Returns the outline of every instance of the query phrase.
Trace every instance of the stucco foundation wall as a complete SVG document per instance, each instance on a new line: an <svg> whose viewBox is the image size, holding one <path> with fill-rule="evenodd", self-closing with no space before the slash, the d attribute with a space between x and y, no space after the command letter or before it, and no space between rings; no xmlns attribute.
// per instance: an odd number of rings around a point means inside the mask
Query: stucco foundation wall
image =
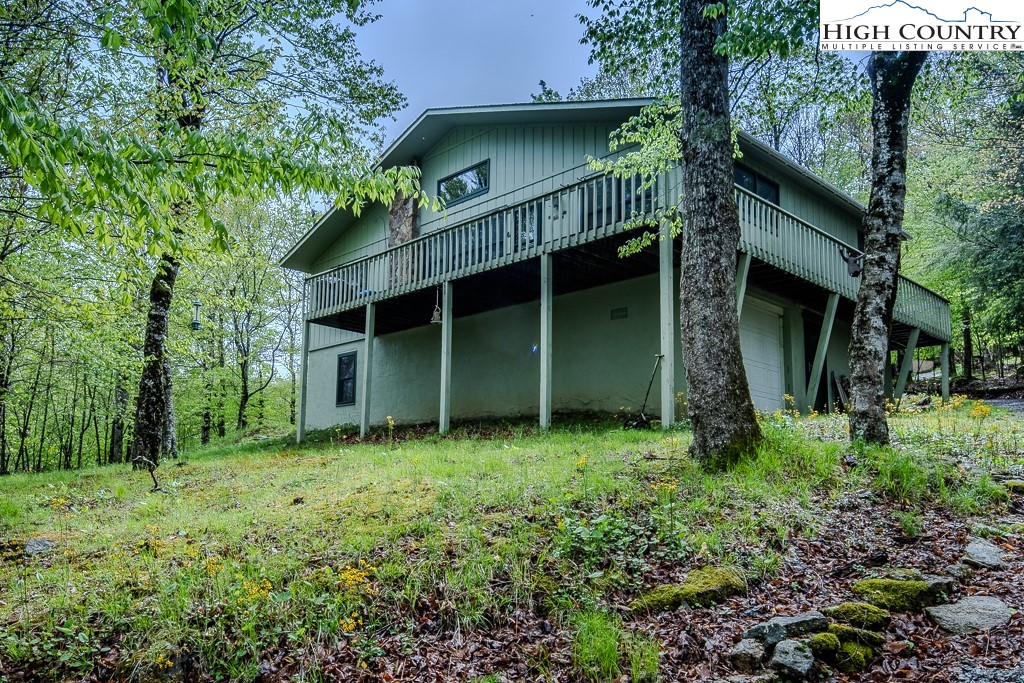
<svg viewBox="0 0 1024 683"><path fill-rule="evenodd" d="M553 410L617 411L624 406L637 409L642 402L659 347L657 276L650 276L556 297L553 308ZM539 358L535 347L539 342L539 301L454 320L452 334L452 416L457 418L539 414ZM428 326L375 338L371 401L371 422L380 424L390 415L399 423L437 421L439 410L440 326ZM357 351L357 398L361 389L364 344L361 338L310 352L306 418L309 429L359 422L359 406L335 406L337 355ZM650 394L649 413L657 415L660 410L657 383ZM682 389L682 362L677 348L677 391ZM627 308L627 318L611 320L611 310ZM459 297L458 282L452 296Z"/></svg>

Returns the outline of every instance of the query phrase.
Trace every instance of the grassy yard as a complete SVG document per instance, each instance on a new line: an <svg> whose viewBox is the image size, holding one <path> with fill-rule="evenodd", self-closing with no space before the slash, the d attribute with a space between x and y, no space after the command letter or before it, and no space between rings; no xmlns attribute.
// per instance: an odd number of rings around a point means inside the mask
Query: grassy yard
<svg viewBox="0 0 1024 683"><path fill-rule="evenodd" d="M673 667L662 642L624 607L647 587L705 565L734 565L753 587L786 574L787 552L795 540L821 537L828 511L852 491L875 490L892 522L912 536L935 513L964 520L1006 507L1007 493L988 473L1024 464L1024 419L961 399L951 408L931 407L893 417L895 449L868 449L847 445L843 419L776 414L763 419L767 439L760 451L727 474L707 474L685 456L688 432L625 432L612 422L566 425L544 435L516 425L438 436L356 443L326 433L299 449L280 439L209 447L158 469L163 491L152 493L149 475L123 467L3 478L0 487L0 681L94 678L98 680L417 680L412 671L441 671L444 679L501 681L523 677L532 680L655 680ZM40 538L53 542L52 552L25 556Z"/></svg>

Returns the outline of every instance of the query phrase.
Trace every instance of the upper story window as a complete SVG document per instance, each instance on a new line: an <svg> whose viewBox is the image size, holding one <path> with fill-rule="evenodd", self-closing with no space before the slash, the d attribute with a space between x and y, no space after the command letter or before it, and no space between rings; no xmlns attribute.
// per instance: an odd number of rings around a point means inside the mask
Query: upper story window
<svg viewBox="0 0 1024 683"><path fill-rule="evenodd" d="M438 197L444 201L445 206L449 207L463 201L485 193L489 190L489 159L442 179L438 183Z"/></svg>
<svg viewBox="0 0 1024 683"><path fill-rule="evenodd" d="M779 185L753 170L736 162L734 166L734 180L735 184L757 195L763 199L776 205L780 205L780 196Z"/></svg>

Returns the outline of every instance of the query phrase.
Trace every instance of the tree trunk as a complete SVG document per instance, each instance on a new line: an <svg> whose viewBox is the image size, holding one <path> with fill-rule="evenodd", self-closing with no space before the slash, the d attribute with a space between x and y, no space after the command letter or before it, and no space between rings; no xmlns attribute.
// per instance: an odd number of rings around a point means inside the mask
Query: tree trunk
<svg viewBox="0 0 1024 683"><path fill-rule="evenodd" d="M684 223L680 289L681 339L687 386L688 413L693 427L692 456L711 469L729 466L761 439L741 354L735 287L736 260L740 231L738 212L734 197L733 148L731 137L727 59L715 51L716 41L726 28L725 12L717 20L703 17L704 1L681 0L682 21L681 80L682 114L681 145L683 157L683 213Z"/></svg>
<svg viewBox="0 0 1024 683"><path fill-rule="evenodd" d="M964 358L962 363L963 369L963 377L968 380L973 380L973 358L974 354L971 316L970 308L966 306L963 309L962 319L963 325L963 338Z"/></svg>
<svg viewBox="0 0 1024 683"><path fill-rule="evenodd" d="M246 411L250 397L249 386L249 360L244 358L239 363L240 387L236 429L242 430L248 427Z"/></svg>
<svg viewBox="0 0 1024 683"><path fill-rule="evenodd" d="M136 468L154 467L158 464L166 421L166 403L164 362L169 313L174 287L180 264L177 258L169 254L164 254L158 263L157 270L151 286L147 321L143 350L145 359L136 402L135 426L130 458Z"/></svg>
<svg viewBox="0 0 1024 683"><path fill-rule="evenodd" d="M928 52L873 52L867 67L873 93L872 126L874 138L872 160L872 186L868 209L864 217L865 256L863 273L855 308L850 349L850 382L851 390L850 437L881 445L890 443L885 411L884 376L899 271L901 240L906 190L907 141L912 88Z"/></svg>
<svg viewBox="0 0 1024 683"><path fill-rule="evenodd" d="M163 458L178 459L178 449L175 414L173 400L171 364L169 358L165 355L163 363L164 393L164 423L161 448Z"/></svg>
<svg viewBox="0 0 1024 683"><path fill-rule="evenodd" d="M120 371L117 377L114 393L114 415L111 426L107 461L111 464L118 464L123 461L125 428L125 414L127 410L129 396L125 384L128 378Z"/></svg>

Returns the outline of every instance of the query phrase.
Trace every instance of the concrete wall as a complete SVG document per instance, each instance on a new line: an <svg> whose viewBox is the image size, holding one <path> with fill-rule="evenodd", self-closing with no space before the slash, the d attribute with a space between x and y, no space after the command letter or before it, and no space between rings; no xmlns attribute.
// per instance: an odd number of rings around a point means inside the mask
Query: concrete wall
<svg viewBox="0 0 1024 683"><path fill-rule="evenodd" d="M554 299L553 406L555 411L590 410L615 413L624 407L637 410L642 402L658 348L658 319L657 277L652 275L562 296ZM534 348L539 342L539 301L454 320L453 333L452 412L453 418L536 415L539 411L539 358ZM375 338L370 421L380 425L389 414L399 423L436 422L439 412L440 354L440 326L427 326ZM342 353L357 351L357 398L362 375L363 340L361 335L314 326L311 342L306 417L309 429L359 423L359 405L335 406L337 356ZM797 405L802 405L807 380L802 313L797 305L767 293L749 289L748 301L762 301L782 309L785 392L796 397ZM829 347L826 370L848 375L849 324L837 320ZM649 414L660 415L658 375L648 404ZM676 360L676 391L684 391L683 364L677 343ZM626 307L626 319L611 320L611 310ZM457 282L453 297L459 295Z"/></svg>
<svg viewBox="0 0 1024 683"><path fill-rule="evenodd" d="M615 412L624 406L638 410L649 382L659 344L657 277L648 276L554 298L553 410L590 410ZM539 342L539 301L456 319L453 326L452 417L457 418L539 414L539 358L534 348ZM400 423L437 421L439 406L440 356L440 326L427 326L375 338L370 421L381 424L389 414ZM335 406L337 355L355 350L358 354L357 397L362 368L363 342L360 336L341 332L333 345L322 344L310 353L306 418L309 429L359 422L359 406ZM659 414L657 383L648 404L653 414ZM610 310L625 307L628 311L626 319L611 320ZM683 379L681 358L677 348L677 387L681 390ZM460 295L456 282L453 297Z"/></svg>

